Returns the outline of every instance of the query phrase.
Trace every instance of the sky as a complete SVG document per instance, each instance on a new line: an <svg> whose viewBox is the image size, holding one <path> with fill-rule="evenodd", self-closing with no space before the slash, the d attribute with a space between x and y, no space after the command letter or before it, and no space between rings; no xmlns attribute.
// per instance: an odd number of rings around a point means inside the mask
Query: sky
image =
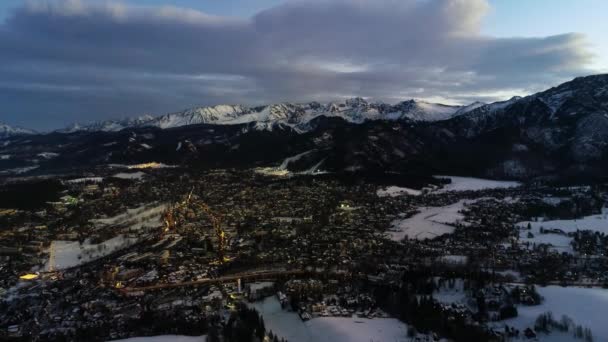
<svg viewBox="0 0 608 342"><path fill-rule="evenodd" d="M1 0L0 5L0 122L41 130L60 128L74 122L83 123L151 114L158 115L198 106L225 104L257 105L280 102L330 101L359 96L372 100L394 103L412 98L451 104L466 104L477 100L489 102L540 91L578 76L608 72L608 23L603 14L608 13L608 0L204 0Z"/></svg>

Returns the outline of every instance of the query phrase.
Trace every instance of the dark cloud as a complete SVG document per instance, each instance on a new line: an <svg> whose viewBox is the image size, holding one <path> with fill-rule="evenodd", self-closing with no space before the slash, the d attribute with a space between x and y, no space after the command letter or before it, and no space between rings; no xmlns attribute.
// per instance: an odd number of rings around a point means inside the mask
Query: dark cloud
<svg viewBox="0 0 608 342"><path fill-rule="evenodd" d="M259 104L282 101L329 100L353 96L363 96L386 101L395 101L411 97L442 99L462 102L508 96L515 92L534 91L588 71L591 55L586 49L584 37L578 34L567 34L549 37L499 39L480 34L480 22L489 8L485 0L315 0L288 2L246 19L215 17L193 10L170 7L138 7L121 4L68 0L64 1L31 1L14 12L0 28L0 119L36 128L56 127L72 121L87 121L148 113L158 114L192 106L225 103Z"/></svg>

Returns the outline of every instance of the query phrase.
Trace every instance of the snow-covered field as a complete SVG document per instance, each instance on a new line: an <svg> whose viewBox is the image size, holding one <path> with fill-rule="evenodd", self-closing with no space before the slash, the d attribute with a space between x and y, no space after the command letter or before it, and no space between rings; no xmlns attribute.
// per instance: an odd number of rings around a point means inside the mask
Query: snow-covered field
<svg viewBox="0 0 608 342"><path fill-rule="evenodd" d="M54 266L55 269L62 269L77 266L87 262L92 261L122 249L129 247L138 241L138 238L130 238L120 234L111 239L98 244L91 244L87 239L82 245L77 241L53 241L55 259ZM160 204L155 203L146 205L133 209L129 209L124 213L108 218L102 218L91 220L91 223L98 227L107 226L120 226L129 231L137 231L146 228L156 228L162 226L161 216L167 207L167 204ZM45 269L49 269L49 261L46 262Z"/></svg>
<svg viewBox="0 0 608 342"><path fill-rule="evenodd" d="M388 187L383 189L379 189L376 194L380 197L388 197L386 196L395 197L404 195L408 195L415 196L421 195L422 191L408 188L394 186L390 186Z"/></svg>
<svg viewBox="0 0 608 342"><path fill-rule="evenodd" d="M92 183L100 183L103 181L103 177L85 177L83 178L78 178L65 181L65 183L70 184L75 184L91 182Z"/></svg>
<svg viewBox="0 0 608 342"><path fill-rule="evenodd" d="M142 337L137 337L125 339L118 340L114 340L114 342L206 342L206 336L192 336L170 335L160 335L162 336Z"/></svg>
<svg viewBox="0 0 608 342"><path fill-rule="evenodd" d="M122 235L118 236L98 244L91 244L87 239L82 245L77 241L53 241L54 257L55 258L53 268L56 269L64 269L80 265L97 259L129 246L135 243L138 240L134 238L127 238ZM47 260L44 268L46 271L50 270L50 260Z"/></svg>
<svg viewBox="0 0 608 342"><path fill-rule="evenodd" d="M409 218L403 219L393 221L391 229L389 231L390 238L395 241L402 241L406 236L410 239L416 239L420 240L427 239L431 239L446 234L452 233L456 229L452 226L465 218L459 211L463 209L465 204L472 202L470 201L462 200L451 205L440 207L426 207L420 208L420 212Z"/></svg>
<svg viewBox="0 0 608 342"><path fill-rule="evenodd" d="M442 188L433 192L438 193L443 193L451 191L474 191L490 189L505 188L510 188L517 187L521 185L521 183L514 181L502 181L465 177L436 175L435 178L447 178L451 180L451 183L446 185Z"/></svg>
<svg viewBox="0 0 608 342"><path fill-rule="evenodd" d="M112 177L122 179L142 179L146 174L140 171L132 173L118 173L113 175Z"/></svg>
<svg viewBox="0 0 608 342"><path fill-rule="evenodd" d="M503 322L521 330L533 326L536 319L540 314L550 311L555 319L560 320L562 315L566 315L572 319L575 324L590 328L592 331L595 341L608 341L608 290L597 288L565 287L556 286L538 287L537 285L537 290L545 299L542 305L536 306L518 306L518 317ZM550 341L556 340L551 335L543 337L543 340Z"/></svg>
<svg viewBox="0 0 608 342"><path fill-rule="evenodd" d="M106 218L102 218L91 220L92 223L96 225L120 225L128 227L131 230L138 230L144 228L154 228L162 226L161 217L162 213L167 209L167 204L157 204L153 203L151 204L143 205L133 209L127 209L125 213L120 214L113 217Z"/></svg>
<svg viewBox="0 0 608 342"><path fill-rule="evenodd" d="M407 326L396 319L367 319L359 318L327 317L317 318L304 322L300 319L296 313L284 311L275 296L266 298L262 301L250 304L262 314L267 330L272 330L274 334L286 339L290 342L357 342L386 341L395 342L408 341L407 334Z"/></svg>
<svg viewBox="0 0 608 342"><path fill-rule="evenodd" d="M587 230L608 233L608 208L603 208L601 214L588 216L574 220L531 221L520 222L516 225L522 228L527 228L529 223L531 230L523 229L520 232L520 241L539 244L541 243L553 245L557 251L573 253L570 243L572 239L565 235L549 233L541 234L540 231L541 226L545 229L559 229L566 233L575 232L578 230ZM528 232L532 233L535 237L528 238Z"/></svg>

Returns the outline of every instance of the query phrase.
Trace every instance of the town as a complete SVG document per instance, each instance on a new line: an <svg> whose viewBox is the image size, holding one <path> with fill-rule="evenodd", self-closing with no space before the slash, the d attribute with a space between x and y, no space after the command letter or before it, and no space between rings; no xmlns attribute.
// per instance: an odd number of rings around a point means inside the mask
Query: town
<svg viewBox="0 0 608 342"><path fill-rule="evenodd" d="M2 196L21 196L21 186L36 186L45 202L0 209L0 338L4 340L67 341L88 339L101 341L151 335L206 335L209 341L242 341L244 335L259 340L291 340L273 328L264 308L296 315L301 322L337 317L376 321L395 317L409 328L399 341L470 340L525 340L549 333L572 334L584 341L593 340L593 332L582 321L562 320L549 314L528 322L512 322L523 309L541 305L545 299L538 293L542 286L608 287L608 218L604 212L608 191L604 186L561 187L503 182L460 187L464 177L417 179L418 189L381 184L363 177L352 180L327 173L311 175L274 175L251 170L228 169L197 171L148 162L140 165L99 167L82 176L6 180ZM595 220L578 219L595 215Z"/></svg>

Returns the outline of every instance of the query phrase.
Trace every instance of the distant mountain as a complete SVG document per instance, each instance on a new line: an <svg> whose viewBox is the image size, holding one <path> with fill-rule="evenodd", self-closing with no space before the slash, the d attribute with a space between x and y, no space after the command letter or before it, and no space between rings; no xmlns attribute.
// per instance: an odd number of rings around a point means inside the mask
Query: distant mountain
<svg viewBox="0 0 608 342"><path fill-rule="evenodd" d="M259 107L229 106L202 107L156 117L149 116L119 121L106 121L92 125L72 127L61 132L80 132L76 134L51 133L44 135L12 136L10 144L0 146L0 155L11 156L5 162L7 169L26 168L42 174L50 170L63 171L112 163L123 164L152 161L176 165L190 165L205 168L236 168L273 167L301 172L320 169L333 172L379 172L433 174L454 174L496 178L578 180L605 179L608 168L608 74L578 78L540 93L487 104L477 102L467 106L448 106L412 100L392 105L369 102L361 98L325 104L316 103L298 104L285 103Z"/></svg>
<svg viewBox="0 0 608 342"><path fill-rule="evenodd" d="M238 105L222 105L207 107L199 107L155 117L148 116L132 119L103 121L87 125L75 124L57 132L68 133L83 131L117 131L127 128L156 127L165 129L197 124L232 125L254 123L253 128L259 130L271 130L276 127L289 127L298 132L304 132L310 129L309 122L319 116L332 117L339 117L351 123L361 123L367 120L392 120L435 121L446 120L456 115L461 115L472 109L476 108L476 103L469 106L451 106L413 100L406 101L393 105L382 103L371 103L361 98L355 98L340 102L334 102L327 104L322 104L315 102L302 104L284 103L250 108Z"/></svg>
<svg viewBox="0 0 608 342"><path fill-rule="evenodd" d="M32 130L26 129L20 127L16 127L10 126L4 123L0 122L0 139L14 136L35 134L36 132Z"/></svg>

